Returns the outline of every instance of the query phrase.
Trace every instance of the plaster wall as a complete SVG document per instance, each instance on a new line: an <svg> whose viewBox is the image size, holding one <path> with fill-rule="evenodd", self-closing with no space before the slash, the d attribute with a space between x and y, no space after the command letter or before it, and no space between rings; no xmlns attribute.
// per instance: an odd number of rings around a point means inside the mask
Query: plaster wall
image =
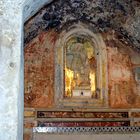
<svg viewBox="0 0 140 140"><path fill-rule="evenodd" d="M30 42L31 43L26 44L24 51L25 51L25 107L34 108L38 108L50 109L56 106L54 100L53 100L55 95L54 88L54 83L50 84L54 79L54 73L55 67L54 63L55 51L56 51L55 44L58 37L59 39L59 34L54 30L50 30L46 32L39 32L41 33ZM124 109L138 108L140 107L139 100L140 85L136 82L134 73L133 68L140 66L140 62L139 61L140 57L138 53L131 49L128 49L127 45L122 44L119 40L115 39L113 33L110 37L110 33L106 33L106 36L102 35L105 41L107 54L107 62L108 72L107 70L109 81L108 80L109 93L108 91L109 96L108 100L109 104L108 109L115 108L119 110L120 108ZM24 123L25 128L24 139L27 140L31 139L31 128L37 126L37 122L32 118L32 120L26 120ZM29 113L29 117L34 117L35 115ZM139 122L135 122L137 123L133 125L139 126ZM38 134L37 138L38 137L44 137ZM127 135L126 135L129 139L133 139ZM46 138L51 135L45 135ZM124 134L119 138L124 137ZM31 71L28 69L32 69Z"/></svg>
<svg viewBox="0 0 140 140"><path fill-rule="evenodd" d="M106 94L104 98L106 98L102 106L105 106L107 103L107 93L106 95L107 89L107 78L106 74L107 72L106 67L107 69L106 60L106 51L104 51L105 47L105 43L104 45L101 35L94 35L93 33L86 29L81 25L83 27L80 27L76 26L74 32L73 30L69 32L68 33L64 31L63 33L59 34L54 30L50 30L47 32L42 32L35 38L29 43L25 45L24 51L25 55L25 61L24 66L25 72L25 82L24 80L25 85L24 90L25 88L25 107L42 108L55 108L59 106L61 106L60 103L63 97L64 96L60 93L63 93L63 64L63 51L64 43L71 33L72 35L75 33L89 34L94 36L92 38L96 43L97 50L100 51L100 59L98 59L98 68L103 67L98 72L99 76L98 77L98 86L100 86L101 90L104 90L104 94ZM69 106L73 104L74 105L73 101L68 101L67 104L69 103ZM98 106L98 103L94 103L95 106ZM101 83L101 79L105 79L102 81ZM101 93L101 96L103 96L103 93ZM55 98L58 101L54 101ZM63 104L65 106L66 104L67 103ZM82 104L80 105L84 105L84 103Z"/></svg>
<svg viewBox="0 0 140 140"><path fill-rule="evenodd" d="M54 75L55 67L54 62L55 54L54 52L58 50L54 47L58 45L56 42L60 35L53 30L51 30L47 32L42 32L35 38L31 42L26 45L24 50L25 52L25 107L42 108L49 108L55 106L54 100L53 100L55 95L54 90L54 80L55 76ZM106 37L102 36L106 43L107 59L107 63L108 71L104 71L108 73L108 93L109 97L108 100L109 104L108 108L140 108L139 98L140 100L139 92L140 94L140 83L136 81L135 76L134 69L140 66L140 54L131 49L127 49L127 45L122 44L119 40L113 40L113 36L112 34L111 39L107 40L106 38L110 37L109 33L106 33ZM61 52L58 52L58 60L60 61ZM107 82L107 78L102 80ZM47 79L50 79L48 84ZM52 85L51 83L52 80Z"/></svg>
<svg viewBox="0 0 140 140"><path fill-rule="evenodd" d="M23 128L23 76L22 78L23 71L23 67L21 64L23 58L22 53L23 53L22 48L22 8L21 1L19 0L7 1L1 0L0 3L0 115L0 129L1 127L0 134L0 139L3 140L17 140L21 139L22 140Z"/></svg>
<svg viewBox="0 0 140 140"><path fill-rule="evenodd" d="M109 90L109 96L110 107L121 108L139 108L140 106L140 102L139 104L140 95L139 97L140 89L139 91L140 84L135 78L135 68L140 66L139 59L140 61L140 55L136 52L132 50L127 48L127 45L124 45L117 40L111 40L107 43L108 61L108 70L109 86L108 84Z"/></svg>
<svg viewBox="0 0 140 140"><path fill-rule="evenodd" d="M24 51L25 55L25 70L24 68L25 84L25 107L44 108L48 108L53 106L54 104L54 70L55 66L54 61L55 57L54 56L55 46L55 42L57 37L57 33L53 31L51 31L49 32L40 34L37 38L34 39L31 43L26 46L25 47Z"/></svg>
<svg viewBox="0 0 140 140"><path fill-rule="evenodd" d="M36 108L40 108L49 109L56 107L54 99L55 94L54 89L54 82L51 83L51 81L54 81L54 71L55 69L54 60L56 48L55 49L56 44L56 40L59 38L59 34L53 30L46 32L42 32L35 38L31 42L27 44L24 49L25 55L25 110L27 106L29 108L34 108L30 113L25 111L26 118L24 122L24 140L30 140L32 136L32 127L36 127L37 123L34 119L35 115L33 113ZM140 98L139 94L140 90L140 84L136 82L135 77L134 68L140 66L140 61L139 63L140 58L139 54L133 50L127 48L127 45L122 44L119 40L113 39L113 35L112 33L111 38L108 32L106 36L102 35L105 41L107 54L108 80L109 78L108 85L108 89L109 87L108 94L109 96L108 101L109 103L108 110L112 108L120 109L124 109L139 108L140 106L139 100ZM47 135L35 134L34 138L51 138L54 136ZM129 139L135 139L132 134L129 138L129 135L124 136L124 135L120 136L123 140L125 136ZM133 125L135 126L139 126L139 121L135 121ZM111 135L108 138L113 139L115 137ZM28 120L28 117L32 117L32 119ZM60 136L60 138L65 139L65 137ZM94 137L98 139L98 135ZM134 117L140 117L138 116L131 116ZM90 139L93 137L90 135ZM106 38L110 38L109 40ZM60 52L57 53L61 54Z"/></svg>

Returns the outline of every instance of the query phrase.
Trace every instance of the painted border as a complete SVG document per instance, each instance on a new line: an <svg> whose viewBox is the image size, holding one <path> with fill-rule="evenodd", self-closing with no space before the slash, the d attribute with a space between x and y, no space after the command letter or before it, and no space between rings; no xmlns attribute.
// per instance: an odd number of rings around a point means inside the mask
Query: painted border
<svg viewBox="0 0 140 140"><path fill-rule="evenodd" d="M33 129L33 133L40 133L55 134L70 134L68 133L72 134L75 133L75 134L79 133L84 134L82 133L87 134L85 133L91 134L106 133L106 134L111 133L118 133L116 134L121 133L125 134L128 133L140 133L140 127L34 127Z"/></svg>

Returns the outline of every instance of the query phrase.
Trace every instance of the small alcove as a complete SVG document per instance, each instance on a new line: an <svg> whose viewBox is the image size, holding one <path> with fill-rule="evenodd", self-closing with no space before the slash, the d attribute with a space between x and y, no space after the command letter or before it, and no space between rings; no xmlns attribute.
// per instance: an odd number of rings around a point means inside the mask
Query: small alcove
<svg viewBox="0 0 140 140"><path fill-rule="evenodd" d="M103 107L101 108L107 107L108 101L107 102L108 94L108 90L107 85L108 81L107 76L107 59L105 45L100 34L95 34L88 29L89 28L84 28L84 27L80 22L78 26L78 23L74 28L74 26L69 28L71 29L66 32L65 31L61 33L55 45L56 46L55 61L55 96L56 104L58 104L57 108L58 107L64 107L68 106L72 108L74 107L77 108L83 108L83 107L88 109L88 107L92 108L99 107Z"/></svg>

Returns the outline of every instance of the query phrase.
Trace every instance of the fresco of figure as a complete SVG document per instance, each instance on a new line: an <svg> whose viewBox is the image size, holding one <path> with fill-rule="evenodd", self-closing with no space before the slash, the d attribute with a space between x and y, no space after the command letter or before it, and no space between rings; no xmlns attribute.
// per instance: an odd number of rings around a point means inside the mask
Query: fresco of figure
<svg viewBox="0 0 140 140"><path fill-rule="evenodd" d="M65 58L66 65L67 75L65 74L66 83L65 85L70 87L72 87L68 89L71 90L71 95L73 90L86 90L91 92L91 96L95 93L96 83L96 64L96 60L94 54L94 50L93 46L89 40L82 38L80 40L76 38L73 38L67 42ZM69 80L70 76L73 72L73 74L71 78L73 79ZM68 71L72 73L70 73L68 75ZM71 81L71 83L69 82L68 81ZM82 91L80 92L83 93ZM69 83L69 86L68 84ZM69 94L70 96L70 93Z"/></svg>

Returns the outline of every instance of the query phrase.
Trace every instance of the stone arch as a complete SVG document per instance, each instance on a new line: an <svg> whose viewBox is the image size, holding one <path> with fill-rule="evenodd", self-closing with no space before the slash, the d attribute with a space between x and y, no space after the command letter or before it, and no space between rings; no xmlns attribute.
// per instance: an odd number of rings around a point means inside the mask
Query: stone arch
<svg viewBox="0 0 140 140"><path fill-rule="evenodd" d="M40 10L43 6L48 4L52 2L54 0L24 0L23 3L23 7L22 5L23 9L23 21L25 22Z"/></svg>
<svg viewBox="0 0 140 140"><path fill-rule="evenodd" d="M63 59L64 60L63 56L64 50L63 46L65 46L65 44L70 37L77 35L83 35L90 38L93 43L95 44L94 46L96 49L98 53L96 57L97 57L98 61L97 66L98 68L97 73L98 77L97 84L101 92L101 96L100 101L91 100L91 105L92 103L93 108L98 107L107 107L108 105L107 101L108 95L108 85L107 67L107 58L106 47L101 35L100 34L96 34L91 31L87 28L80 24L73 26L68 32L62 31L59 37L59 38L56 43L55 62L56 67L55 70L55 100L57 105L58 103L61 107L64 106L70 106L72 107L74 103L69 104L70 99L68 102L63 98L64 86L64 80L63 82L64 76L63 78L64 73L63 69L64 63ZM72 100L71 98L71 102L75 102ZM78 105L77 103L77 107L79 107ZM82 104L82 101L81 103L78 104ZM88 109L88 104L87 107Z"/></svg>

